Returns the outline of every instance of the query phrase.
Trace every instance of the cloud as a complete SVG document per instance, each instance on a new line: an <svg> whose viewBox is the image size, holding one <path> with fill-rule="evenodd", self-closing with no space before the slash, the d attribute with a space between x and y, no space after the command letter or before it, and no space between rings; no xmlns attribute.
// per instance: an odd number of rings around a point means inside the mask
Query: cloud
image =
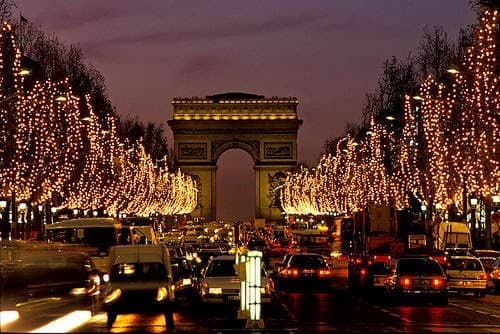
<svg viewBox="0 0 500 334"><path fill-rule="evenodd" d="M186 58L177 73L181 77L198 77L210 74L220 70L221 67L227 67L227 59L217 56L205 54L198 54Z"/></svg>
<svg viewBox="0 0 500 334"><path fill-rule="evenodd" d="M219 39L230 38L272 33L287 30L292 31L325 19L328 15L313 13L309 14L301 13L295 13L290 15L274 18L259 18L253 21L236 21L229 19L223 19L213 22L208 20L205 22L199 21L197 25L188 24L188 29L178 28L179 25L172 25L156 31L148 30L125 35L111 37L106 39L95 40L90 47L110 46L114 45L119 46L139 43L142 45L146 44L169 43L173 44L177 43L199 41L207 41Z"/></svg>
<svg viewBox="0 0 500 334"><path fill-rule="evenodd" d="M84 26L109 20L122 15L121 13L111 6L104 4L81 3L72 1L65 1L63 2L53 1L50 6L41 7L33 20L55 31L80 29ZM30 14L26 14L29 20L31 20Z"/></svg>

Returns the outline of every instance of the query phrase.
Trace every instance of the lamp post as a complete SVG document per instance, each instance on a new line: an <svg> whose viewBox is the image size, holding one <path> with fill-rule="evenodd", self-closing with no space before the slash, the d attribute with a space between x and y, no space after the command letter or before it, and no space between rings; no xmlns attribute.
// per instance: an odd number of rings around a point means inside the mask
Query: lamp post
<svg viewBox="0 0 500 334"><path fill-rule="evenodd" d="M54 217L57 211L57 208L53 206L53 207L50 208L51 216L51 224L55 223L54 222Z"/></svg>
<svg viewBox="0 0 500 334"><path fill-rule="evenodd" d="M8 238L8 234L9 230L8 225L8 213L5 212L7 207L7 201L3 199L1 200L0 201L0 226L1 232L0 236L1 240L7 240Z"/></svg>
<svg viewBox="0 0 500 334"><path fill-rule="evenodd" d="M19 210L21 213L21 239L26 239L26 212L28 207L27 204L28 203L22 202L19 205Z"/></svg>
<svg viewBox="0 0 500 334"><path fill-rule="evenodd" d="M476 207L478 203L478 200L475 194L476 193L472 193L470 197L469 202L471 209L471 227L473 238L473 246L477 248L478 238L478 233L477 235L478 230L476 224Z"/></svg>
<svg viewBox="0 0 500 334"><path fill-rule="evenodd" d="M421 208L422 214L422 222L426 237L426 242L428 242L430 238L429 236L428 225L426 220L426 216L427 206L424 204L422 204L420 208Z"/></svg>

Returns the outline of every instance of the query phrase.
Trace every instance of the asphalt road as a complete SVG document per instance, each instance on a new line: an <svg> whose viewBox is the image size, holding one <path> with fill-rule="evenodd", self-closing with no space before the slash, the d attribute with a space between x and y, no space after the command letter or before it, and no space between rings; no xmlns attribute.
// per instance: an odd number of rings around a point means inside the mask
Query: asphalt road
<svg viewBox="0 0 500 334"><path fill-rule="evenodd" d="M349 290L346 279L347 271L344 266L337 266L335 279L331 291L312 291L309 286L299 292L280 292L274 303L263 308L263 314L265 329L260 332L314 333L323 332L382 333L386 332L413 333L431 332L440 333L500 333L500 295L488 295L482 298L471 295L450 295L449 306L435 306L417 301L398 305L389 305L380 295L371 296L361 295ZM44 326L51 322L66 317L68 322L58 326L71 326L75 328L63 327L72 332L108 332L105 313L99 311L92 315L88 312L80 312L86 310L79 301L69 298L44 298L17 305L12 302L2 300L2 310L17 309L20 318L7 325L2 319L1 332L28 332L35 331L56 332L64 328L48 329ZM197 308L187 305L177 307L174 317L176 333L223 333L243 330L246 325L245 321L237 319L237 305L202 306ZM148 332L157 333L166 331L163 315L159 314L131 314L119 316L109 332Z"/></svg>

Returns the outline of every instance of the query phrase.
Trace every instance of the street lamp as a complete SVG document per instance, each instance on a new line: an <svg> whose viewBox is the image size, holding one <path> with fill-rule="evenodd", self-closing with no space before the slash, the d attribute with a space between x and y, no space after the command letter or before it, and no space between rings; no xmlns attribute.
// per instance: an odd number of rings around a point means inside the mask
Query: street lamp
<svg viewBox="0 0 500 334"><path fill-rule="evenodd" d="M0 236L3 241L4 237L6 240L8 236L8 232L7 230L8 222L5 216L9 216L6 214L5 215L5 210L7 207L7 201L5 200L0 200Z"/></svg>
<svg viewBox="0 0 500 334"><path fill-rule="evenodd" d="M473 232L474 244L474 246L477 246L478 239L476 221L476 214L475 210L478 203L478 199L475 194L476 193L472 193L470 197L469 202L471 209L471 228Z"/></svg>

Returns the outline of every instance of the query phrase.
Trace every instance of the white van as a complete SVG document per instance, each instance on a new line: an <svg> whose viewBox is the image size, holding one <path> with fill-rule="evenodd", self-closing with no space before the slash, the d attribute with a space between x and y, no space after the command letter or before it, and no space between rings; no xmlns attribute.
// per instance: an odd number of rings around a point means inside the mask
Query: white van
<svg viewBox="0 0 500 334"><path fill-rule="evenodd" d="M108 327L112 326L118 314L125 313L164 313L167 328L173 328L172 306L175 298L174 293L174 284L168 249L165 245L124 245L112 247L110 251L111 262L108 284L103 302L104 308L107 312L107 323Z"/></svg>

